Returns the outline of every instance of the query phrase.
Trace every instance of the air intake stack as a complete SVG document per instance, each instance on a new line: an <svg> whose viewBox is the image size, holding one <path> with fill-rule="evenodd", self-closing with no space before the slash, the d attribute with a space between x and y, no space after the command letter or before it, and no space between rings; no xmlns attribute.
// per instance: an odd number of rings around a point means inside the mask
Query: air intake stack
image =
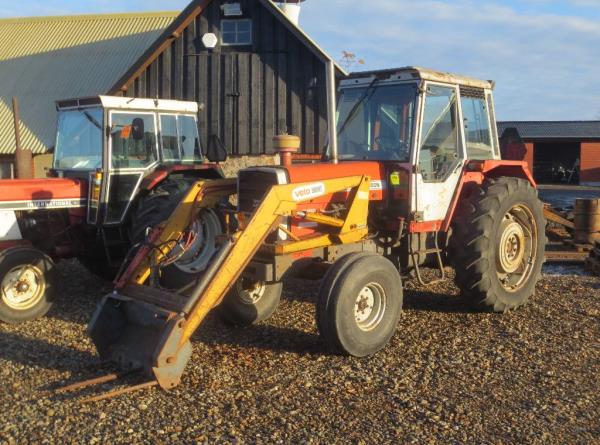
<svg viewBox="0 0 600 445"><path fill-rule="evenodd" d="M299 26L299 21L301 9L301 4L306 0L286 0L279 2L279 7L285 14L296 26Z"/></svg>

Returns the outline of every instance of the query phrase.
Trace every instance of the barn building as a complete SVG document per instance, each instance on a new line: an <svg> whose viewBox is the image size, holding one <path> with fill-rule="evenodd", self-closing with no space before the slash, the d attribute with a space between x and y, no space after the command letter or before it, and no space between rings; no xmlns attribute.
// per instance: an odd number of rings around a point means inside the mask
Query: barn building
<svg viewBox="0 0 600 445"><path fill-rule="evenodd" d="M512 122L499 122L498 126L501 137L502 154L505 159L526 160L538 183L561 183L600 186L600 121L514 121Z"/></svg>
<svg viewBox="0 0 600 445"><path fill-rule="evenodd" d="M111 89L110 94L120 94L130 97L161 98L196 101L203 106L199 116L199 129L204 147L211 136L218 136L232 156L273 154L273 136L286 133L301 136L303 153L319 153L325 144L327 132L326 63L332 59L300 29L297 22L301 0L295 0L277 5L269 0L194 0L163 34ZM337 76L345 74L337 64Z"/></svg>

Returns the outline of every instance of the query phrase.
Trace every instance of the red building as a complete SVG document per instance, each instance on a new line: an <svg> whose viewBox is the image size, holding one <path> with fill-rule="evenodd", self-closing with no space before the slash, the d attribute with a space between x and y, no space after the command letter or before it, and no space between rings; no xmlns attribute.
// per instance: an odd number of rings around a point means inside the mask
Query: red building
<svg viewBox="0 0 600 445"><path fill-rule="evenodd" d="M526 160L536 179L539 183L565 183L600 186L600 121L515 121L498 123L503 159Z"/></svg>

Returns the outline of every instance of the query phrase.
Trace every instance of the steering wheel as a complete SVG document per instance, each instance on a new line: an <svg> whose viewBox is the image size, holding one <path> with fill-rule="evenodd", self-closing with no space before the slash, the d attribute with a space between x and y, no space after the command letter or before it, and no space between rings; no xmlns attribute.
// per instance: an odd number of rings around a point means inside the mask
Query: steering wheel
<svg viewBox="0 0 600 445"><path fill-rule="evenodd" d="M369 154L368 146L366 144L362 144L354 141L349 141L352 146L352 154L363 159L367 158Z"/></svg>
<svg viewBox="0 0 600 445"><path fill-rule="evenodd" d="M408 157L402 155L408 155L409 149L409 144L402 139L397 138L393 137L384 136L380 136L375 139L375 141L380 150L391 154L390 158L397 160L404 159Z"/></svg>

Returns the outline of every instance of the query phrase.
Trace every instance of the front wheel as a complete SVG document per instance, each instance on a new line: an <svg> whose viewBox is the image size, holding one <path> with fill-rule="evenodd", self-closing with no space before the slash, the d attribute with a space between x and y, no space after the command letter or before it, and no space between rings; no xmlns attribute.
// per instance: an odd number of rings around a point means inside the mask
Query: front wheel
<svg viewBox="0 0 600 445"><path fill-rule="evenodd" d="M54 263L49 257L40 251L30 248L16 248L0 253L0 320L7 323L16 324L40 318L47 314L52 305L51 300L55 280Z"/></svg>
<svg viewBox="0 0 600 445"><path fill-rule="evenodd" d="M278 307L280 303L283 287L282 282L268 283L260 281L255 281L241 277L234 285L225 297L218 310L220 316L222 320L229 324L240 326L249 326L266 320L271 317Z"/></svg>
<svg viewBox="0 0 600 445"><path fill-rule="evenodd" d="M546 237L542 203L538 198L536 191L527 180L508 177L486 180L482 186L477 186L459 208L453 226L453 233L450 239L450 250L453 254L451 260L456 271L456 284L461 290L464 297L476 307L502 312L524 305L534 293L536 285L541 277L541 269L544 261Z"/></svg>
<svg viewBox="0 0 600 445"><path fill-rule="evenodd" d="M334 264L323 280L317 305L317 324L321 335L334 351L357 357L363 357L371 355L382 349L395 333L401 314L403 302L403 291L400 275L393 263L381 256L372 254L354 253L343 257Z"/></svg>

